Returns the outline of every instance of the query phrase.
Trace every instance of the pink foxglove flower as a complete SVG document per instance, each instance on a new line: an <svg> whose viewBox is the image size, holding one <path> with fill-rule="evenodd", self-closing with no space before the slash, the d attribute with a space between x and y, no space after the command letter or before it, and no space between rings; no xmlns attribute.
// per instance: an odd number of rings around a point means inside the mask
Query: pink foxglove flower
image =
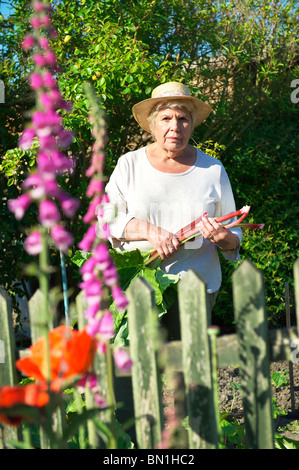
<svg viewBox="0 0 299 470"><path fill-rule="evenodd" d="M114 285L112 288L112 296L116 306L119 310L123 310L127 307L128 303L128 301L122 290L118 285Z"/></svg>
<svg viewBox="0 0 299 470"><path fill-rule="evenodd" d="M44 27L49 27L51 23L50 22L50 18L45 14L44 14L40 16L40 21L41 25L46 26Z"/></svg>
<svg viewBox="0 0 299 470"><path fill-rule="evenodd" d="M94 251L94 258L96 261L97 268L101 271L105 271L111 264L111 259L107 245L103 243L99 243L101 244L97 245Z"/></svg>
<svg viewBox="0 0 299 470"><path fill-rule="evenodd" d="M46 50L44 56L46 63L49 66L55 68L57 67L56 57L54 53L52 51L48 50Z"/></svg>
<svg viewBox="0 0 299 470"><path fill-rule="evenodd" d="M33 61L37 67L31 74L29 79L31 87L36 93L38 105L32 114L32 122L30 127L24 131L19 143L20 147L25 151L32 146L34 137L38 139L39 145L39 151L37 157L37 171L26 178L21 188L26 191L26 196L15 204L9 203L11 208L20 219L23 215L30 201L34 200L39 206L39 221L47 228L51 228L51 235L57 248L66 251L73 242L73 238L64 227L57 226L61 218L58 208L52 198L57 199L64 214L72 218L78 208L78 202L61 191L58 186L56 176L72 169L73 161L64 155L61 150L70 144L72 137L71 131L64 129L61 116L57 111L62 108L68 110L70 106L63 100L56 81L51 71L57 68L56 58L50 47L49 39L41 34L39 28L46 29L50 37L54 37L50 18L48 14L52 9L49 3L37 0L31 3L36 14L31 18L31 25L35 31L26 37L22 45L26 49L36 46L33 57Z"/></svg>
<svg viewBox="0 0 299 470"><path fill-rule="evenodd" d="M53 240L56 247L63 252L65 252L73 245L74 241L73 237L64 227L59 225L55 225L51 230L51 236Z"/></svg>
<svg viewBox="0 0 299 470"><path fill-rule="evenodd" d="M33 55L33 61L35 65L42 68L43 67L47 65L46 60L43 54L39 53L37 53Z"/></svg>
<svg viewBox="0 0 299 470"><path fill-rule="evenodd" d="M103 189L104 189L104 185L103 181L94 179L92 179L90 183L86 192L86 194L88 197L92 197L93 196L97 193L102 193Z"/></svg>
<svg viewBox="0 0 299 470"><path fill-rule="evenodd" d="M100 304L95 303L88 306L88 307L84 313L85 317L88 319L93 319L95 318L97 314L101 309L99 305Z"/></svg>
<svg viewBox="0 0 299 470"><path fill-rule="evenodd" d="M102 291L102 285L101 281L93 278L84 284L86 295L88 305L91 305L95 303L100 303L101 299Z"/></svg>
<svg viewBox="0 0 299 470"><path fill-rule="evenodd" d="M55 203L49 200L45 200L40 203L39 210L39 220L41 224L48 228L49 228L56 224L60 221L60 214Z"/></svg>
<svg viewBox="0 0 299 470"><path fill-rule="evenodd" d="M45 8L46 4L42 1L36 0L37 1L33 1L33 8L35 12L43 12Z"/></svg>
<svg viewBox="0 0 299 470"><path fill-rule="evenodd" d="M100 320L99 329L99 334L101 338L105 340L109 340L113 337L114 333L114 326L113 319L112 315L110 311L107 311L101 316Z"/></svg>
<svg viewBox="0 0 299 470"><path fill-rule="evenodd" d="M24 244L24 248L27 253L33 256L37 255L41 252L43 248L42 243L42 239L41 235L39 231L34 231L27 237Z"/></svg>
<svg viewBox="0 0 299 470"><path fill-rule="evenodd" d="M35 16L31 18L30 23L32 27L32 28L36 29L40 28L41 24L40 20L38 20L40 19L39 18L35 17Z"/></svg>
<svg viewBox="0 0 299 470"><path fill-rule="evenodd" d="M87 195L91 200L83 221L90 226L79 244L80 249L90 252L91 256L80 269L83 280L80 286L85 292L88 307L85 313L88 323L87 327L90 333L97 338L98 353L105 353L107 349L107 344L114 335L114 324L111 312L108 310L111 294L118 308L124 309L128 303L118 284L118 274L110 254L106 241L110 233L107 221L104 217L103 203L107 201L108 197L104 192L104 185L102 179L104 159L104 153L102 149L105 141L105 135L104 126L99 123L98 107L95 111L96 120L91 113L91 121L94 125L91 130L95 139L90 166L86 172L86 176L91 178L87 191ZM121 368L129 368L132 361L127 355L123 356L121 352L115 354Z"/></svg>
<svg viewBox="0 0 299 470"><path fill-rule="evenodd" d="M24 39L22 43L22 48L25 50L31 49L35 44L35 41L33 36L31 35L27 35Z"/></svg>
<svg viewBox="0 0 299 470"><path fill-rule="evenodd" d="M52 160L53 159L50 159L48 155L44 153L39 153L37 161L37 166L41 173L48 176L52 176L56 173L56 168Z"/></svg>
<svg viewBox="0 0 299 470"><path fill-rule="evenodd" d="M71 159L66 157L63 153L57 150L53 150L51 153L51 158L55 166L58 173L62 173L66 171L70 170L73 165L72 161Z"/></svg>
<svg viewBox="0 0 299 470"><path fill-rule="evenodd" d="M84 281L88 280L90 278L94 275L94 271L96 264L96 259L93 257L89 257L84 264L80 269L80 274L81 274Z"/></svg>
<svg viewBox="0 0 299 470"><path fill-rule="evenodd" d="M38 39L39 46L43 49L49 49L50 47L50 43L48 39L42 36Z"/></svg>
<svg viewBox="0 0 299 470"><path fill-rule="evenodd" d="M94 374L88 373L79 381L78 386L78 390L80 393L84 393L87 386L93 395L96 404L101 408L105 407L106 406L106 402L102 399L100 392L100 388L98 384L98 380L96 375Z"/></svg>
<svg viewBox="0 0 299 470"><path fill-rule="evenodd" d="M48 89L55 89L56 87L56 81L53 76L49 71L45 71L42 76L43 80L43 86Z"/></svg>
<svg viewBox="0 0 299 470"><path fill-rule="evenodd" d="M86 328L86 330L90 336L94 337L99 336L99 340L108 341L113 337L114 333L114 327L112 315L110 311L106 311L103 315L90 318L89 322Z"/></svg>
<svg viewBox="0 0 299 470"><path fill-rule="evenodd" d="M59 196L59 201L61 205L61 207L65 215L70 218L74 216L77 211L79 207L79 201L65 193L61 193L61 196Z"/></svg>
<svg viewBox="0 0 299 470"><path fill-rule="evenodd" d="M22 195L17 198L18 199L10 200L8 202L8 207L10 211L14 213L15 217L17 220L21 220L23 218L26 211L29 207L31 204L31 198L29 194L22 194Z"/></svg>
<svg viewBox="0 0 299 470"><path fill-rule="evenodd" d="M35 138L35 132L33 129L29 128L27 129L25 129L20 139L19 143L19 147L23 150L27 150L32 147L34 136Z"/></svg>
<svg viewBox="0 0 299 470"><path fill-rule="evenodd" d="M72 142L73 138L73 136L72 132L69 131L64 129L60 129L60 130L57 134L59 146L63 148L67 148Z"/></svg>
<svg viewBox="0 0 299 470"><path fill-rule="evenodd" d="M114 359L117 366L122 372L126 373L131 371L132 365L133 363L129 355L125 351L121 349L117 349L114 353Z"/></svg>
<svg viewBox="0 0 299 470"><path fill-rule="evenodd" d="M95 226L93 225L91 225L81 241L78 245L81 250L88 252L90 251L95 240L96 236Z"/></svg>
<svg viewBox="0 0 299 470"><path fill-rule="evenodd" d="M90 337L95 338L97 335L99 331L99 327L101 318L99 316L95 316L97 317L90 318L86 327L86 331Z"/></svg>
<svg viewBox="0 0 299 470"><path fill-rule="evenodd" d="M36 72L33 72L30 77L29 79L32 90L36 91L37 90L41 88L42 88L43 84L43 79L42 75Z"/></svg>
<svg viewBox="0 0 299 470"><path fill-rule="evenodd" d="M101 202L101 197L99 196L95 196L95 197L90 204L88 210L83 219L84 223L90 224L95 218L96 216L96 211Z"/></svg>
<svg viewBox="0 0 299 470"><path fill-rule="evenodd" d="M114 264L111 263L109 267L107 267L103 273L103 277L104 281L107 286L114 286L118 281L118 275L117 270Z"/></svg>

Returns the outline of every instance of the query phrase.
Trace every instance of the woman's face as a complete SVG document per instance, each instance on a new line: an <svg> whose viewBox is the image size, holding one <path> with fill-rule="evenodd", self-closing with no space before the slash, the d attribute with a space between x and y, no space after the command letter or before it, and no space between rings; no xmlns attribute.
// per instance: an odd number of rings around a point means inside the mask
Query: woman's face
<svg viewBox="0 0 299 470"><path fill-rule="evenodd" d="M192 131L192 121L191 116L188 110L184 108L180 109L181 108L165 108L158 112L154 122L153 133L156 141L161 148L167 151L174 152L181 152L188 144Z"/></svg>

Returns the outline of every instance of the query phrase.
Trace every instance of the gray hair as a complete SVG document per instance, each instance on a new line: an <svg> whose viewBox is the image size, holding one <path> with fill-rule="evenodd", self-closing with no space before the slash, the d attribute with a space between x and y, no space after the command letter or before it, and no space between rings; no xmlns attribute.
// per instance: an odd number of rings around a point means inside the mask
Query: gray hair
<svg viewBox="0 0 299 470"><path fill-rule="evenodd" d="M150 114L147 119L148 119L149 126L153 139L154 137L153 131L154 123L158 113L162 110L168 108L175 109L179 108L180 109L185 109L190 113L192 130L193 131L195 122L194 109L192 103L185 101L183 102L179 100L170 100L172 101L162 103L158 103L157 105L153 107Z"/></svg>

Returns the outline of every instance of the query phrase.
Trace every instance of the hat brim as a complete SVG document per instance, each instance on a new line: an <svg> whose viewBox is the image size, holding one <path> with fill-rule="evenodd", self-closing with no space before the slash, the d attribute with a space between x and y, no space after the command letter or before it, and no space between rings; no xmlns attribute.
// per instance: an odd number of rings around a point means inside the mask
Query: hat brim
<svg viewBox="0 0 299 470"><path fill-rule="evenodd" d="M194 122L194 127L196 127L202 123L209 115L211 113L212 109L208 104L197 98L192 96L170 96L164 97L150 98L142 101L134 105L132 109L133 115L135 119L141 127L145 130L150 133L151 132L149 127L148 118L153 108L159 103L174 101L190 102L193 104L195 121Z"/></svg>

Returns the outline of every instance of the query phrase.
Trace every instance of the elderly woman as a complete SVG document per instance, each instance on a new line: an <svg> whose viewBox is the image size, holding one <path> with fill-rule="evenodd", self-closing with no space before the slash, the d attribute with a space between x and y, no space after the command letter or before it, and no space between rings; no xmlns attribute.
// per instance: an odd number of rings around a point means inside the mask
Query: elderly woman
<svg viewBox="0 0 299 470"><path fill-rule="evenodd" d="M210 106L190 94L189 88L181 83L171 82L158 86L152 93L152 97L133 106L133 115L142 128L153 135L153 143L124 155L119 159L106 188L110 201L117 206L117 216L110 226L114 247L120 250L132 250L137 248L144 252L155 247L162 259L161 268L169 273L184 275L191 268L205 281L209 304L212 309L221 281L221 270L218 255L219 249L230 262L239 259L239 248L242 235L239 228L226 229L215 221L216 217L235 211L235 205L232 191L228 176L222 163L189 144L193 129L206 119L211 111ZM179 229L189 224L205 212L209 215L202 219L202 229L203 238L198 238L180 247L178 238L175 234Z"/></svg>

